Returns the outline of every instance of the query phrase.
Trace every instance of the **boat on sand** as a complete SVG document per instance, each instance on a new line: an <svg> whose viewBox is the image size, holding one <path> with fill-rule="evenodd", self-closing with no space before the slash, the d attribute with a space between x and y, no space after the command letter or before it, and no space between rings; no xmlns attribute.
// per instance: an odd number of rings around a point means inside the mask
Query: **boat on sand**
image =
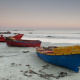
<svg viewBox="0 0 80 80"><path fill-rule="evenodd" d="M54 46L46 47L37 47L36 50L37 54L39 57L40 58L45 61L52 64L67 68L76 72L80 71L79 70L79 68L78 68L80 65L80 45L74 45L76 46L72 46L58 47Z"/></svg>
<svg viewBox="0 0 80 80"><path fill-rule="evenodd" d="M11 36L16 39L21 39L24 34L18 34L14 36ZM2 35L0 35L0 42L5 42L5 37Z"/></svg>
<svg viewBox="0 0 80 80"><path fill-rule="evenodd" d="M17 39L10 37L6 37L5 40L6 38L6 43L9 47L10 46L23 47L40 47L41 43L41 41L39 40L27 40Z"/></svg>
<svg viewBox="0 0 80 80"><path fill-rule="evenodd" d="M4 39L3 35L0 35L0 42L5 42L5 37Z"/></svg>

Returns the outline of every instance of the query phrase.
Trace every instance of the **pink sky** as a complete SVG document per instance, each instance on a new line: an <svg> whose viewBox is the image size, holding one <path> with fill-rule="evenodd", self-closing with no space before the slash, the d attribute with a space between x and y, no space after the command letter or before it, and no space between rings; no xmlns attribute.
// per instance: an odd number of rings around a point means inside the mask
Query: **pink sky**
<svg viewBox="0 0 80 80"><path fill-rule="evenodd" d="M76 28L76 29L80 28L80 1L78 0L66 0L68 1L62 0L39 0L41 1L35 0L16 0L18 1L14 0L15 1L9 0L3 0L1 1L0 2L0 28L3 29L3 28L6 29L11 29L9 28L14 29L14 28L16 29L23 28L28 29L26 28L33 29L41 29L45 28L47 29L62 28Z"/></svg>

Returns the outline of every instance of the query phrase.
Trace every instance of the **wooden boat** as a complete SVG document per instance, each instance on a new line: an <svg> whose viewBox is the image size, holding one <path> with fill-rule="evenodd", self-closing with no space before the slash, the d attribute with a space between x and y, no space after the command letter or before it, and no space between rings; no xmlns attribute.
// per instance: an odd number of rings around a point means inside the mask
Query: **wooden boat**
<svg viewBox="0 0 80 80"><path fill-rule="evenodd" d="M18 34L12 37L13 38L17 39L17 40L22 38L24 34Z"/></svg>
<svg viewBox="0 0 80 80"><path fill-rule="evenodd" d="M9 37L4 38L6 39L6 43L9 47L10 46L23 47L40 47L41 43L41 41L37 40L21 40L23 39L16 40L15 38Z"/></svg>
<svg viewBox="0 0 80 80"><path fill-rule="evenodd" d="M38 56L43 60L49 63L57 65L63 67L67 68L76 72L80 71L79 70L79 68L78 68L80 65L80 46L78 45L74 46L70 46L62 47L58 47L52 46L54 47L37 47L36 50Z"/></svg>
<svg viewBox="0 0 80 80"><path fill-rule="evenodd" d="M24 34L18 34L14 36L11 36L16 39L21 39ZM0 37L0 42L5 42L5 38L2 34Z"/></svg>
<svg viewBox="0 0 80 80"><path fill-rule="evenodd" d="M3 35L0 35L0 42L5 42L5 37L4 39Z"/></svg>

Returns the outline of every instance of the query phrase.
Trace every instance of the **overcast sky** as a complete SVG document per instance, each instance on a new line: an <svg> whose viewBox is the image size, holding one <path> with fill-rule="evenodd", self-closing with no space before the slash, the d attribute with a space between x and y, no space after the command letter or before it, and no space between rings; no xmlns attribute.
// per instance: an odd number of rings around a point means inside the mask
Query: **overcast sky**
<svg viewBox="0 0 80 80"><path fill-rule="evenodd" d="M75 29L73 28L79 29L80 27L80 0L0 0L0 29L72 29L70 28Z"/></svg>

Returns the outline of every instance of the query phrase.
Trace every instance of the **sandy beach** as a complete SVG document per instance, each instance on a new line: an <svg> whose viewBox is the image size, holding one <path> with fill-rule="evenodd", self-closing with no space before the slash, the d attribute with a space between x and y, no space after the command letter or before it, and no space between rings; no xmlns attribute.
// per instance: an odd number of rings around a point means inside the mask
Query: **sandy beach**
<svg viewBox="0 0 80 80"><path fill-rule="evenodd" d="M68 69L54 65L47 63L42 60L38 57L36 53L36 49L33 47L8 47L5 42L3 44L1 41L0 46L0 80L38 80L36 79L41 80L59 80L57 79L62 80L79 80L80 76L80 72L77 73ZM46 43L48 42L44 43L43 41L42 46L44 45L47 46L52 44L50 43ZM62 74L60 73L64 73L64 75Z"/></svg>

